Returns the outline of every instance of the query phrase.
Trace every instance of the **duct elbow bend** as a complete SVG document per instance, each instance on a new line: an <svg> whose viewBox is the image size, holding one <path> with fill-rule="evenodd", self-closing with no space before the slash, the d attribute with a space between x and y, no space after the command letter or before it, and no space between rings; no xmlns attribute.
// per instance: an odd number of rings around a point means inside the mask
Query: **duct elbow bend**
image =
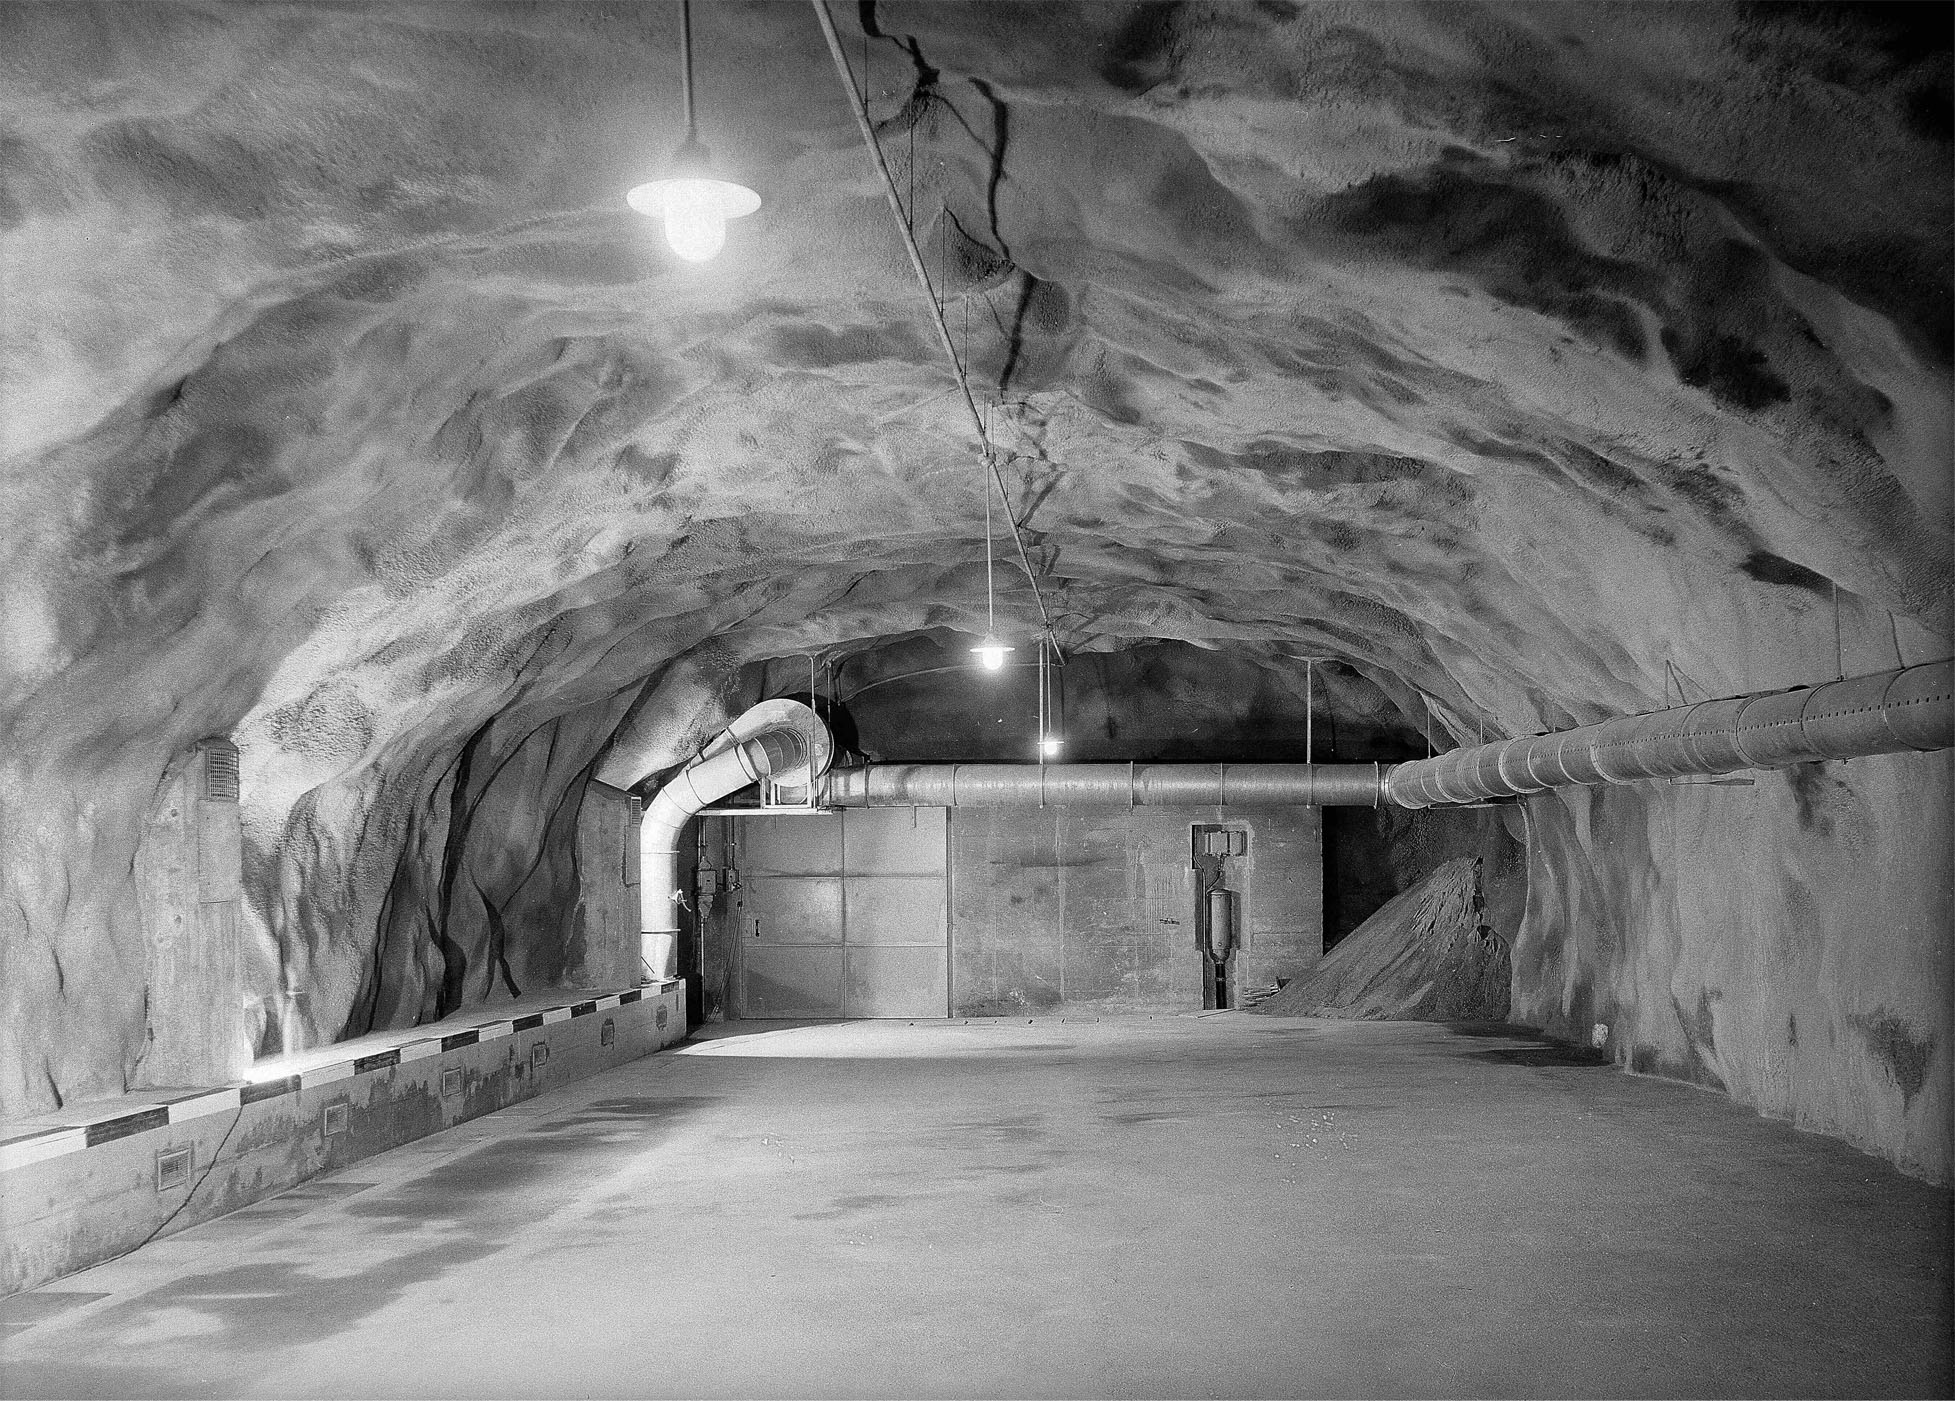
<svg viewBox="0 0 1955 1401"><path fill-rule="evenodd" d="M642 975L645 981L662 981L672 976L681 897L679 835L687 821L708 806L757 781L807 767L818 776L832 750L825 727L813 710L792 702L773 701L751 710L728 730L737 737L729 745L713 745L666 783L646 806L639 829ZM763 723L741 730L761 710L767 711Z"/></svg>

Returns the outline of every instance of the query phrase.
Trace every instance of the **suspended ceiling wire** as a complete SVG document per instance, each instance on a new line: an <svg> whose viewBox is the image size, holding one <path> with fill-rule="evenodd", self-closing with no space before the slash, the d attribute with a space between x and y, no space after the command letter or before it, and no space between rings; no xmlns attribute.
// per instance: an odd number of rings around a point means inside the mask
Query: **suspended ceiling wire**
<svg viewBox="0 0 1955 1401"><path fill-rule="evenodd" d="M850 99L850 107L879 174L909 258L978 439L983 460L1011 527L1014 544L1038 611L1043 635L1059 650L1037 577L1032 567L982 415L972 393L965 367L955 349L941 306L931 284L902 201L868 117L866 94L859 91L825 0L809 0L815 10L838 75Z"/></svg>

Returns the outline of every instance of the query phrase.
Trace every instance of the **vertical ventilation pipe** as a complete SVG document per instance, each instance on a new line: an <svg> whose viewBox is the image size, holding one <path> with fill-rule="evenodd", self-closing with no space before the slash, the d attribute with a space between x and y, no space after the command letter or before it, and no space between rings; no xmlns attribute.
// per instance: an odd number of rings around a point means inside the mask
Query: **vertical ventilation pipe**
<svg viewBox="0 0 1955 1401"><path fill-rule="evenodd" d="M1955 747L1955 679L1949 659L1806 687L1719 699L1650 713L1620 717L1558 733L1499 741L1395 766L1385 779L1385 799L1399 807L1418 808L1524 795L1546 789L1785 767L1801 763Z"/></svg>
<svg viewBox="0 0 1955 1401"><path fill-rule="evenodd" d="M678 929L680 833L686 821L708 806L760 780L806 784L826 770L833 746L826 726L810 707L788 700L772 700L748 710L709 744L693 762L665 784L646 807L640 827L641 982L663 981L673 976Z"/></svg>

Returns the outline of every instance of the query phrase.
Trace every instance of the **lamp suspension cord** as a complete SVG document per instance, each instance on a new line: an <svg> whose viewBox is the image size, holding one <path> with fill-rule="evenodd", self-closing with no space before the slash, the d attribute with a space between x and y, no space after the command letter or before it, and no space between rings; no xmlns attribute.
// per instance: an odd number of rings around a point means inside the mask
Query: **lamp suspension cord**
<svg viewBox="0 0 1955 1401"><path fill-rule="evenodd" d="M1038 644L1038 762L1042 765L1046 762L1047 754L1046 746L1048 737L1047 710L1047 665L1046 638L1040 637Z"/></svg>
<svg viewBox="0 0 1955 1401"><path fill-rule="evenodd" d="M686 122L686 141L688 146L696 143L697 137L693 79L692 30L690 12L690 0L682 0L681 9L682 55L682 88Z"/></svg>
<svg viewBox="0 0 1955 1401"><path fill-rule="evenodd" d="M996 641L995 617L993 519L990 491L981 484L981 492L985 505L985 551L987 594L987 641Z"/></svg>
<svg viewBox="0 0 1955 1401"><path fill-rule="evenodd" d="M1016 551L1032 592L1045 636L1056 641L1050 616L1015 517L1011 511L1008 493L982 417L973 396L966 371L954 347L941 305L931 284L898 190L868 117L866 96L859 91L825 0L811 0L840 81L848 94L851 110L880 177L913 270L960 390L961 397L977 436L981 454L1011 528Z"/></svg>
<svg viewBox="0 0 1955 1401"><path fill-rule="evenodd" d="M1314 764L1314 659L1306 659L1306 765Z"/></svg>

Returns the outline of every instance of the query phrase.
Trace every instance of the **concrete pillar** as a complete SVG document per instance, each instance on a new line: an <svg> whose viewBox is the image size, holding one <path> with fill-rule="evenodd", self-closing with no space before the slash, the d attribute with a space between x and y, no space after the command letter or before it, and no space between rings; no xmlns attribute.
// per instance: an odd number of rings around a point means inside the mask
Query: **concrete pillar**
<svg viewBox="0 0 1955 1401"><path fill-rule="evenodd" d="M148 812L134 870L145 939L146 1044L131 1077L131 1089L221 1084L244 1077L252 1058L245 1030L240 941L242 839L238 796L238 752L228 740L208 739L170 765Z"/></svg>
<svg viewBox="0 0 1955 1401"><path fill-rule="evenodd" d="M565 973L566 980L582 987L623 987L637 982L640 940L638 823L642 814L640 801L629 793L594 780L587 784L578 815L576 839L580 885L576 918L582 942L582 958L572 960Z"/></svg>

